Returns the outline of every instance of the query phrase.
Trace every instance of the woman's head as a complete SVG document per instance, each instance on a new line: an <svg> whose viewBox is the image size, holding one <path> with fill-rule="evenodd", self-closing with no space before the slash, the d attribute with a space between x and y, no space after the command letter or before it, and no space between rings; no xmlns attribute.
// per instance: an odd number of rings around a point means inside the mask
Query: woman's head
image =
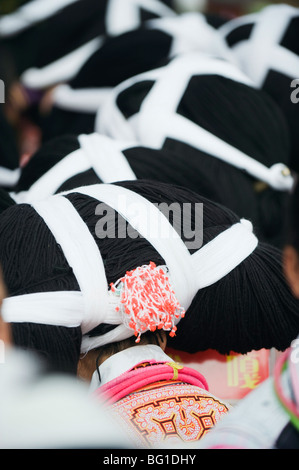
<svg viewBox="0 0 299 470"><path fill-rule="evenodd" d="M291 149L290 154L290 167L297 173L299 169L298 152L299 148L298 131L298 109L297 100L298 94L297 79L299 75L298 46L298 39L299 9L288 2L280 2L281 4L267 5L257 13L245 15L231 20L219 28L220 35L226 42L232 54L233 60L247 76L251 78L257 88L262 90L266 93L277 103L284 115L290 132Z"/></svg>
<svg viewBox="0 0 299 470"><path fill-rule="evenodd" d="M124 276L127 272L152 262L159 266L167 265L172 286L186 314L178 323L176 336L167 338L170 346L190 352L212 348L224 353L231 351L245 353L253 349L270 348L285 349L297 334L299 314L297 301L293 298L283 277L280 251L257 241L249 226L231 211L184 188L157 182L140 180L109 185L97 185L78 189L63 195L53 196L44 203L24 204L16 205L4 211L0 220L0 258L9 294L4 312L12 323L12 330L16 344L41 350L50 357L56 367L76 371L80 352L135 335L115 319L115 309L106 315L105 305L111 305L109 286ZM154 233L160 223L171 231L165 235ZM154 219L143 218L149 206ZM202 241L201 247L192 245L193 240ZM138 236L135 226L147 236ZM179 218L184 213L187 219ZM188 256L193 257L190 265ZM129 215L130 225L126 222Z"/></svg>
<svg viewBox="0 0 299 470"><path fill-rule="evenodd" d="M92 132L94 128L94 121L97 110L102 106L106 96L116 85L129 78L159 66L173 56L195 50L226 57L228 50L224 41L217 32L217 18L212 18L197 12L190 12L178 15L169 15L154 19L145 18L144 11L142 25L137 25L133 29L121 31L116 35L109 36L91 53L81 65L78 71L68 80L59 85L51 92L52 106L49 114L42 122L43 135L45 140L69 132ZM131 6L126 6L126 13L130 14ZM138 9L136 4L133 9Z"/></svg>
<svg viewBox="0 0 299 470"><path fill-rule="evenodd" d="M135 140L142 145L166 152L166 158L161 158L161 167L168 160L167 170L159 169L166 182L175 183L175 179L185 177L189 188L230 208L242 217L250 218L254 223L262 240L281 245L281 223L292 182L288 169L290 147L288 131L284 116L274 101L265 93L255 87L251 81L234 66L222 60L195 53L177 57L163 67L127 80L114 89L99 112L96 123L96 130L117 139ZM138 177L145 177L144 172L148 170L150 179L159 165L159 160L151 167L146 161L144 170L142 166L143 161L132 161L132 167Z"/></svg>

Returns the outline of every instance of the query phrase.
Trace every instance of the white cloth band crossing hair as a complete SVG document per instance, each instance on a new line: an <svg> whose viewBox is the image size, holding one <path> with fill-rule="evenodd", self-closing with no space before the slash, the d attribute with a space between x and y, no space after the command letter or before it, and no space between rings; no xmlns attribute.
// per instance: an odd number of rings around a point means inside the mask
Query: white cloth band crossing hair
<svg viewBox="0 0 299 470"><path fill-rule="evenodd" d="M67 155L39 178L28 190L17 193L10 191L10 196L18 203L29 203L46 198L56 193L61 186L68 180L73 177L92 168L103 183L109 183L128 180L136 180L136 176L127 161L123 153L126 148L136 147L136 143L123 142L117 141L95 133L96 134L83 135L77 136L81 147Z"/></svg>
<svg viewBox="0 0 299 470"><path fill-rule="evenodd" d="M189 12L174 16L170 16L149 20L144 25L145 29L152 29L164 32L172 37L172 42L171 47L167 55L169 58L184 53L192 51L201 51L209 54L213 54L233 60L233 56L222 37L215 33L215 28L208 24L205 16L198 12ZM108 95L113 89L113 87L83 88L73 88L68 84L64 83L57 86L53 91L52 96L52 100L55 106L64 109L77 112L92 112L96 113L103 105Z"/></svg>
<svg viewBox="0 0 299 470"><path fill-rule="evenodd" d="M22 73L20 78L22 83L29 88L40 89L52 86L71 79L75 76L83 65L94 52L100 47L103 42L103 37L97 37L84 44L63 57L62 57L51 63L39 69L33 67L26 70Z"/></svg>
<svg viewBox="0 0 299 470"><path fill-rule="evenodd" d="M98 37L92 39L75 50L55 61L39 69L33 67L25 71L21 76L21 80L26 86L34 88L43 88L67 81L74 77L83 65L96 50L100 48L107 36L114 36L136 28L142 24L142 20L140 10L144 9L159 16L177 16L174 11L158 0L118 0L107 0L106 9L106 13L103 17L105 31L100 31ZM39 13L42 13L42 4L56 2L61 0L34 0L37 2L31 7L36 9ZM6 24L6 30L18 26L10 20L10 24ZM15 18L11 17L11 20L24 21L21 14ZM62 0L66 5L79 0ZM34 12L30 11L30 13L34 18ZM18 25L22 28L22 24Z"/></svg>
<svg viewBox="0 0 299 470"><path fill-rule="evenodd" d="M81 149L77 149L66 156L45 173L36 181L32 185L28 190L16 193L14 192L10 192L10 196L18 203L28 203L46 198L56 193L60 186L71 177L90 169L90 162L85 156Z"/></svg>
<svg viewBox="0 0 299 470"><path fill-rule="evenodd" d="M98 325L103 319L107 310L108 300L108 287L102 258L95 241L86 225L74 207L68 199L62 196L54 196L52 199L36 202L32 204L37 213L41 216L49 228L58 244L61 246L65 257L69 265L73 270L76 279L83 296L85 313L82 325L82 330L83 334ZM98 295L99 290L101 295Z"/></svg>
<svg viewBox="0 0 299 470"><path fill-rule="evenodd" d="M119 181L136 180L137 178L124 155L123 152L126 148L137 146L137 143L127 142L122 142L117 140L113 140L105 136L95 133L87 135L83 134L78 137L81 147L87 157L90 161L92 167L103 183L110 183Z"/></svg>
<svg viewBox="0 0 299 470"><path fill-rule="evenodd" d="M68 327L81 327L84 317L84 299L81 291L62 291L60 292L51 292L27 294L5 298L3 302L2 311L2 315L5 320L9 322L20 323L24 322L45 324Z"/></svg>
<svg viewBox="0 0 299 470"><path fill-rule="evenodd" d="M98 111L95 118L95 131L102 135L106 135L112 138L134 141L138 140L138 137L121 112L116 104L117 96L123 91L129 88L140 81L144 80L147 81L155 81L159 79L164 72L164 66L156 69L145 72L135 77L131 77L115 87L104 102L102 106ZM113 122L113 126L111 126L111 122Z"/></svg>
<svg viewBox="0 0 299 470"><path fill-rule="evenodd" d="M41 21L48 18L67 6L78 1L79 0L53 0L49 1L45 0L32 0L21 6L11 13L0 17L0 36L4 37L16 34Z"/></svg>
<svg viewBox="0 0 299 470"><path fill-rule="evenodd" d="M247 15L231 20L219 28L219 33L221 37L225 37L231 32L240 26L247 24L253 24L253 29L248 40L243 40L233 45L232 50L237 64L253 81L258 87L262 87L269 70L274 70L293 78L299 77L299 64L298 55L279 44L290 21L299 14L299 9L289 5L281 4L279 5L269 5L256 14L252 15Z"/></svg>
<svg viewBox="0 0 299 470"><path fill-rule="evenodd" d="M234 269L254 251L258 243L256 236L252 232L253 228L251 222L245 219L241 219L241 222L234 225L217 236L203 247L191 255L191 263L193 267L193 272L196 273L196 284L198 290L208 287L224 277Z"/></svg>
<svg viewBox="0 0 299 470"><path fill-rule="evenodd" d="M159 30L169 34L172 38L172 45L169 53L169 57L173 57L180 54L192 51L198 51L232 60L233 58L231 52L223 39L219 34L215 33L215 28L209 24L205 15L197 11L181 12L177 17L166 17L149 20L144 24L145 28Z"/></svg>
<svg viewBox="0 0 299 470"><path fill-rule="evenodd" d="M188 308L194 296L195 282L194 276L190 269L190 254L184 242L169 222L165 215L153 204L143 197L136 193L120 186L112 185L96 185L72 190L78 192L97 199L109 206L117 212L143 237L151 244L165 261L171 275L173 288L180 303ZM176 252L176 256L172 255Z"/></svg>
<svg viewBox="0 0 299 470"><path fill-rule="evenodd" d="M95 123L95 128L99 133L108 135L115 138L137 140L141 137L138 132L138 128L134 129L120 111L116 103L117 98L122 92L143 81L151 81L155 82L153 86L144 100L141 106L141 112L145 106L150 106L153 100L153 107L156 106L158 113L166 107L167 113L175 113L178 104L185 90L192 75L216 74L245 84L249 86L254 86L251 80L235 66L223 60L202 53L190 52L172 59L168 64L130 78L115 87L113 92L108 96L102 107L99 111ZM151 119L154 120L156 115L151 114ZM149 105L145 104L150 101ZM116 126L114 120L116 118Z"/></svg>
<svg viewBox="0 0 299 470"><path fill-rule="evenodd" d="M105 20L107 33L111 35L118 35L130 30L137 28L140 24L140 18L139 9L142 8L161 17L171 17L176 15L174 11L161 2L156 0L128 0L125 2L122 0L110 0L107 6L107 10Z"/></svg>
<svg viewBox="0 0 299 470"><path fill-rule="evenodd" d="M21 172L20 168L17 168L12 170L5 167L0 167L0 185L6 187L12 187L18 182Z"/></svg>
<svg viewBox="0 0 299 470"><path fill-rule="evenodd" d="M258 161L222 140L213 134L200 127L191 121L177 114L169 114L161 110L156 110L154 121L152 118L154 109L152 108L150 113L142 112L138 119L137 123L140 135L142 135L142 140L147 146L150 141L152 146L159 148L162 146L166 136L170 138L181 140L186 142L186 134L188 137L188 144L209 154L214 158L217 158L241 170L246 172L258 180L266 183L274 189L282 191L291 191L294 184L294 179L286 165L278 163L269 168Z"/></svg>
<svg viewBox="0 0 299 470"><path fill-rule="evenodd" d="M84 352L112 341L119 341L133 335L132 331L122 325L119 314L115 310L115 303L109 301L108 287L102 258L94 239L84 222L68 199L63 196L72 193L84 194L105 203L116 210L126 221L151 243L163 259L169 270L169 276L171 284L181 305L187 310L198 290L215 283L245 260L256 248L258 241L252 231L252 224L245 220L232 226L196 252L191 255L180 237L162 212L146 199L134 192L116 185L101 184L79 188L50 198L32 205L36 211L40 214L60 245L69 264L72 268L79 285L81 292L63 292L63 302L60 302L61 292L51 292L47 294L33 294L21 296L25 312L30 312L31 322L41 323L58 325L66 323L69 317L70 325L77 324L80 319L80 310L82 306L81 323L83 334L102 323L120 325L105 335L97 337L84 336L81 350ZM19 297L14 297L3 300L3 317L8 322L27 321L25 315L18 313ZM73 319L71 313L71 307L78 302ZM48 297L50 303L48 308L39 308L44 301L46 306ZM159 230L152 230L153 219ZM69 295L71 304L65 301ZM143 216L139 217L141 209ZM78 300L81 294L82 300Z"/></svg>
<svg viewBox="0 0 299 470"><path fill-rule="evenodd" d="M231 79L249 86L254 87L253 82L234 66L221 60L199 54L191 53L174 59L165 69L160 69L160 75L144 100L138 113L126 120L117 107L114 98L108 98L96 121L97 130L113 137L136 139L145 145L160 149L167 137L182 141L227 163L246 172L258 180L262 181L277 190L290 191L294 183L294 179L285 164L278 163L269 168L240 150L227 143L208 131L176 112L177 107L192 76L208 74L209 75L217 75ZM146 79L146 73L130 81L125 82L120 87L115 89L115 96L127 87L131 86L133 80L140 81ZM114 122L118 123L114 128Z"/></svg>
<svg viewBox="0 0 299 470"><path fill-rule="evenodd" d="M55 87L52 94L52 102L56 107L70 111L77 112L96 113L99 108L100 108L107 98L107 95L111 92L112 88L108 87L75 89L67 84L62 84Z"/></svg>

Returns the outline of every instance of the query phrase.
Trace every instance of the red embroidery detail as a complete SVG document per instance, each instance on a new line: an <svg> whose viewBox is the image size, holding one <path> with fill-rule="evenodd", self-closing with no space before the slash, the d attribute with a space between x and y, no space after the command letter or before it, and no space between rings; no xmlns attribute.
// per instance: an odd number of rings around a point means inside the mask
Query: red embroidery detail
<svg viewBox="0 0 299 470"><path fill-rule="evenodd" d="M228 411L228 407L223 403L207 393L195 387L184 384L173 384L149 390L143 390L132 394L115 403L113 407L126 425L126 429L134 439L136 444L142 446L145 444L149 446L158 445L166 441L170 444L196 441L202 438Z"/></svg>

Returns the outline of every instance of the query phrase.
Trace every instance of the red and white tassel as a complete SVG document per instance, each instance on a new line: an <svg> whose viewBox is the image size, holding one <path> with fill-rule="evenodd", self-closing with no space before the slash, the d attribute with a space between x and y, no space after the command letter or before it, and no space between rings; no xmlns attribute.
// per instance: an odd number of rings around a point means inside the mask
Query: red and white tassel
<svg viewBox="0 0 299 470"><path fill-rule="evenodd" d="M151 261L149 265L138 267L132 271L128 271L125 276L110 285L112 292L120 296L120 305L115 308L121 313L124 325L133 330L136 337L136 342L139 343L141 334L148 330L153 331L157 329L162 329L166 331L170 331L170 336L174 336L177 329L174 322L184 317L185 311L180 305L171 287L169 279L162 267L158 267Z"/></svg>

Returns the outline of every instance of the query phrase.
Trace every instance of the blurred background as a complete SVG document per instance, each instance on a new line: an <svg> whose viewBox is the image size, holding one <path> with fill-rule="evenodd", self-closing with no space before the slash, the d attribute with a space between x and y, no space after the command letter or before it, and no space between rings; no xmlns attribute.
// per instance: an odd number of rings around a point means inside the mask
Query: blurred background
<svg viewBox="0 0 299 470"><path fill-rule="evenodd" d="M278 0L269 2L256 0L170 0L168 3L178 11L183 11L194 10L220 14L232 17L260 10L262 8L270 4L275 4L284 3L299 7L299 0L292 0L283 2ZM28 0L0 0L0 15L11 12L20 6L28 2Z"/></svg>

